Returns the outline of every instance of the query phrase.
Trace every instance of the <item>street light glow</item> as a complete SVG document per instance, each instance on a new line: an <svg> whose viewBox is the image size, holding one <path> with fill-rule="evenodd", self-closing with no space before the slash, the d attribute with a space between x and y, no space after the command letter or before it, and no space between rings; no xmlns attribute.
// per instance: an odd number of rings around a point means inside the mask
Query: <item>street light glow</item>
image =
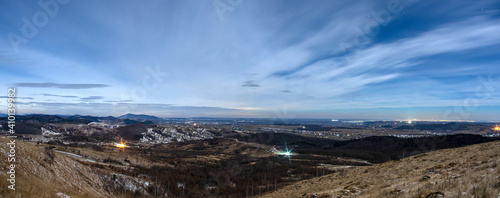
<svg viewBox="0 0 500 198"><path fill-rule="evenodd" d="M121 143L117 143L116 146L116 147L121 148L125 148L126 146L126 145Z"/></svg>
<svg viewBox="0 0 500 198"><path fill-rule="evenodd" d="M115 143L115 146L121 149L125 149L123 148L127 147L126 142L127 141L123 142L123 140L121 140L120 143Z"/></svg>

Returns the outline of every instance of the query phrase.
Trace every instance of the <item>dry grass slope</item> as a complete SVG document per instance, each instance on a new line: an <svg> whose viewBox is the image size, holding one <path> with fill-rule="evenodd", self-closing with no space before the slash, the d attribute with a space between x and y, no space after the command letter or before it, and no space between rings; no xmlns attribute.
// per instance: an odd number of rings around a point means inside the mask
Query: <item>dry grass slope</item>
<svg viewBox="0 0 500 198"><path fill-rule="evenodd" d="M8 151L7 144L10 139L0 135L0 197L61 197L56 194L61 193L73 197L109 197L103 187L104 185L97 172L89 167L69 158L63 154L52 152L53 159L48 158L46 149L28 143L16 141L16 190L14 191L7 189L7 168L10 163L6 160Z"/></svg>
<svg viewBox="0 0 500 198"><path fill-rule="evenodd" d="M500 141L493 142L452 149L443 150L422 154L399 160L371 166L346 169L336 173L313 179L301 181L269 193L262 197L425 197L496 197L500 195L500 170L498 166L500 162ZM11 140L0 135L0 197L59 197L58 192L73 197L102 197L125 196L109 190L109 176L115 173L105 168L97 168L83 164L63 154L44 149L43 147L19 141L16 142L17 167L16 192L7 189L7 155L8 151L7 143ZM112 154L103 155L84 148L81 153L98 159L111 156ZM119 176L127 180L134 180L132 176ZM137 159L130 160L142 161Z"/></svg>
<svg viewBox="0 0 500 198"><path fill-rule="evenodd" d="M500 141L496 141L459 148L442 150L422 154L396 161L365 167L354 168L317 178L298 182L267 194L261 197L375 197L495 197L500 196Z"/></svg>

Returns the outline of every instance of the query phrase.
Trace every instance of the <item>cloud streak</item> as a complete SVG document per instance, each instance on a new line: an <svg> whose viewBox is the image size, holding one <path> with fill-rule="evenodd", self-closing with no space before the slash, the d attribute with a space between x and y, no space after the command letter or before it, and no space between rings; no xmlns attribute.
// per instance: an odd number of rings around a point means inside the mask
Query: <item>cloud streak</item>
<svg viewBox="0 0 500 198"><path fill-rule="evenodd" d="M101 96L88 96L90 97L86 97L80 98L80 100L87 101L91 101L103 99L103 97Z"/></svg>
<svg viewBox="0 0 500 198"><path fill-rule="evenodd" d="M111 85L99 84L66 84L52 83L46 82L48 83L16 83L12 85L16 87L36 88L50 88L69 89L86 89L99 88L108 87Z"/></svg>
<svg viewBox="0 0 500 198"><path fill-rule="evenodd" d="M17 99L23 99L32 100L35 98L31 97L14 97ZM10 97L6 96L0 96L0 98L5 98L6 99Z"/></svg>
<svg viewBox="0 0 500 198"><path fill-rule="evenodd" d="M249 81L245 81L243 85L240 86L244 87L259 87L261 86L257 84L253 81L251 80Z"/></svg>
<svg viewBox="0 0 500 198"><path fill-rule="evenodd" d="M50 97L54 97L67 98L78 98L77 96L63 95L47 94L36 94L38 95Z"/></svg>
<svg viewBox="0 0 500 198"><path fill-rule="evenodd" d="M74 108L79 109L79 114L90 115L100 115L105 116L110 115L117 116L135 111L139 109L146 114L156 115L162 117L184 117L211 116L222 117L225 115L237 116L242 116L244 111L239 109L224 108L218 107L196 106L182 106L166 104L159 104L147 103L141 104L119 103L114 104L110 103L96 102L70 102L66 103L62 102L18 102L17 104L23 109L30 109L34 110L33 113L43 113L47 109L52 109L52 114L61 114L70 115L75 114ZM102 111L95 111L96 108L104 110Z"/></svg>
<svg viewBox="0 0 500 198"><path fill-rule="evenodd" d="M376 84L384 83L393 80L399 84L403 79L398 78L419 74L412 70L411 67L424 67L429 58L443 54L450 54L480 49L489 46L499 46L500 38L495 32L500 31L500 20L492 20L482 17L476 17L469 20L445 25L438 28L415 36L394 41L390 43L374 44L367 48L358 50L345 56L336 56L311 62L311 64L304 65L299 68L292 67L288 70L275 71L270 76L272 85L282 85L291 84L302 94L321 93L313 97L318 99L336 97L366 89L371 89L387 93L379 88L374 89ZM437 97L427 103L422 101L420 105L431 105L436 102ZM434 85L431 89L438 89L441 85ZM384 98L389 99L394 96L387 94ZM419 92L422 98L426 92ZM436 74L441 73L438 69ZM310 83L316 85L311 87ZM372 94L367 90L368 95Z"/></svg>

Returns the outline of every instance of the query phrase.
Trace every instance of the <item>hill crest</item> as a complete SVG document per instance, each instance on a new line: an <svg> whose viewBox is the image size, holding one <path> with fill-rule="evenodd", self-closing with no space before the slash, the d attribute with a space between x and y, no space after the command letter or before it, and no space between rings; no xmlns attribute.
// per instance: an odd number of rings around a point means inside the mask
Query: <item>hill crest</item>
<svg viewBox="0 0 500 198"><path fill-rule="evenodd" d="M417 155L400 160L396 160L370 166L342 169L335 173L316 178L301 181L276 190L260 197L495 197L500 196L500 148L500 141L496 141L452 149L445 149Z"/></svg>

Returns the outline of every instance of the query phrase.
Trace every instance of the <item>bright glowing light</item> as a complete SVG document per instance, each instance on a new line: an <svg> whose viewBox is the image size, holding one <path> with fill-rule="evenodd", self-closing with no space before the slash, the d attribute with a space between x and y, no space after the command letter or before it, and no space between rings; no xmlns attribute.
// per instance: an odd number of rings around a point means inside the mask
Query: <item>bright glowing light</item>
<svg viewBox="0 0 500 198"><path fill-rule="evenodd" d="M407 120L408 124L409 124L413 123L412 122L410 119L408 122Z"/></svg>
<svg viewBox="0 0 500 198"><path fill-rule="evenodd" d="M285 145L285 151L279 151L274 148L273 151L274 149L273 153L277 155L283 156L288 158L290 165L291 163L291 156L295 154L292 153L293 148L289 150L287 145L286 142L287 141L284 141Z"/></svg>
<svg viewBox="0 0 500 198"><path fill-rule="evenodd" d="M285 151L281 152L275 152L276 155L289 156L293 155L294 154L290 152L292 151Z"/></svg>
<svg viewBox="0 0 500 198"><path fill-rule="evenodd" d="M121 148L125 148L126 146L127 145L123 144L119 143L121 144L116 144L116 147Z"/></svg>
<svg viewBox="0 0 500 198"><path fill-rule="evenodd" d="M500 132L500 128L497 124L494 129L494 130L498 132L499 130Z"/></svg>
<svg viewBox="0 0 500 198"><path fill-rule="evenodd" d="M126 146L127 148L126 142L123 142L123 140L121 140L120 143L116 143L115 146L119 148L124 149Z"/></svg>

